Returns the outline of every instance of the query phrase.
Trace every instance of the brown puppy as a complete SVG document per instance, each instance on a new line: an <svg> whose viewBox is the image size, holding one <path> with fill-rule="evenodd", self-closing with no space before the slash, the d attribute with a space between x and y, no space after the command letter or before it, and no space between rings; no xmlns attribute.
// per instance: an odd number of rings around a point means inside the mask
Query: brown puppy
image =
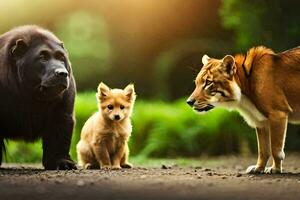
<svg viewBox="0 0 300 200"><path fill-rule="evenodd" d="M216 59L210 58L206 55L202 57L203 66L196 79L196 88L188 100L187 103L199 112L207 111L217 106L221 106L236 109L240 112L250 126L256 128L258 144L258 157L257 164L247 168L247 173L282 173L282 161L285 157L284 148L287 124L288 121L294 123L300 122L300 47L295 48L278 54L264 47L257 47L249 50L246 56L242 55L232 56L228 55L221 59ZM273 165L269 168L265 168L271 154L273 158Z"/></svg>
<svg viewBox="0 0 300 200"><path fill-rule="evenodd" d="M81 134L81 139L77 145L77 152L79 165L86 169L96 168L107 169L131 168L133 166L128 162L129 150L127 143L132 131L130 119L136 96L135 93L133 84L128 85L124 90L118 89L111 89L103 83L100 83L96 96L99 104L99 111L89 118L83 127Z"/></svg>

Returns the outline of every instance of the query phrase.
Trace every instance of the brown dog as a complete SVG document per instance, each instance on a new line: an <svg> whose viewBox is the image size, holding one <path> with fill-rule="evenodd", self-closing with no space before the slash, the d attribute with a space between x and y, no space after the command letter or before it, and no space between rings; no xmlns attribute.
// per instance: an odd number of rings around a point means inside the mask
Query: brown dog
<svg viewBox="0 0 300 200"><path fill-rule="evenodd" d="M130 118L136 97L133 84L127 86L124 90L118 89L111 89L103 83L100 83L97 94L96 94L99 104L99 111L90 117L85 124L81 133L81 139L77 145L78 161L80 166L86 169L96 168L107 169L131 168L132 166L128 161L129 150L127 143L131 133L132 129Z"/></svg>
<svg viewBox="0 0 300 200"><path fill-rule="evenodd" d="M205 54L202 59L203 66L196 79L196 88L188 100L187 103L199 112L207 111L217 106L221 106L236 109L240 112L250 126L256 128L258 144L258 157L257 164L249 167L247 173L282 173L282 161L285 157L284 148L287 124L288 121L295 123L300 122L300 47L276 54L271 50L264 47L257 47L249 50L246 56L242 55L233 56L227 55L222 60L210 58ZM273 165L269 168L265 168L271 154L273 158Z"/></svg>

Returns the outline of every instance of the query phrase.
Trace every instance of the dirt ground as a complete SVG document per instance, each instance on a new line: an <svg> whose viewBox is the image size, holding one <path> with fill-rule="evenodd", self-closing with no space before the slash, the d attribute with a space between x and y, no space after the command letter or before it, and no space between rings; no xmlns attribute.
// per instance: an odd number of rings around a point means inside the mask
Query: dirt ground
<svg viewBox="0 0 300 200"><path fill-rule="evenodd" d="M281 199L300 199L300 155L288 155L284 165L284 169L285 173L281 175L248 175L244 172L247 166L255 162L255 158L229 157L202 159L192 164L178 164L175 162L162 161L160 166L152 167L146 167L142 164L132 169L127 169L116 171L92 170L54 171L46 171L42 169L40 165L36 165L4 164L0 172L0 200L23 200L28 199L32 200L39 199L48 200L57 199L69 200L86 199L118 199L123 200L132 199L210 199L239 199L243 200L252 199Z"/></svg>

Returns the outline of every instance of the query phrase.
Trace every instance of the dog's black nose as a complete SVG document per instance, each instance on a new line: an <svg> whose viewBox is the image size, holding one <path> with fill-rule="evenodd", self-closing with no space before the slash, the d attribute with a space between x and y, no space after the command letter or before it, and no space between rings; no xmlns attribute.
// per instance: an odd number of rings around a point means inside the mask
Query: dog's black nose
<svg viewBox="0 0 300 200"><path fill-rule="evenodd" d="M185 102L188 102L186 103L192 107L194 104L196 100L194 99L190 99L190 98Z"/></svg>
<svg viewBox="0 0 300 200"><path fill-rule="evenodd" d="M65 69L56 69L55 71L55 75L59 77L67 77L68 75L68 71Z"/></svg>
<svg viewBox="0 0 300 200"><path fill-rule="evenodd" d="M118 115L114 115L114 120L120 120L120 116Z"/></svg>

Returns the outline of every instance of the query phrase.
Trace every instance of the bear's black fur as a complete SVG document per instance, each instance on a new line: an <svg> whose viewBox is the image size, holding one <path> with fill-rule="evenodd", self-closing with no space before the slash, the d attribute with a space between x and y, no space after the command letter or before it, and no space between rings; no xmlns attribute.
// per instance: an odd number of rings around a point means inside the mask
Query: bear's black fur
<svg viewBox="0 0 300 200"><path fill-rule="evenodd" d="M62 43L54 34L37 26L28 25L15 28L7 32L0 36L0 146L0 165L4 148L4 139L12 139L32 141L42 137L43 145L43 166L47 169L72 169L76 168L75 163L70 159L69 152L71 139L74 123L74 115L73 115L75 95L76 91L74 79L68 57L67 52Z"/></svg>

